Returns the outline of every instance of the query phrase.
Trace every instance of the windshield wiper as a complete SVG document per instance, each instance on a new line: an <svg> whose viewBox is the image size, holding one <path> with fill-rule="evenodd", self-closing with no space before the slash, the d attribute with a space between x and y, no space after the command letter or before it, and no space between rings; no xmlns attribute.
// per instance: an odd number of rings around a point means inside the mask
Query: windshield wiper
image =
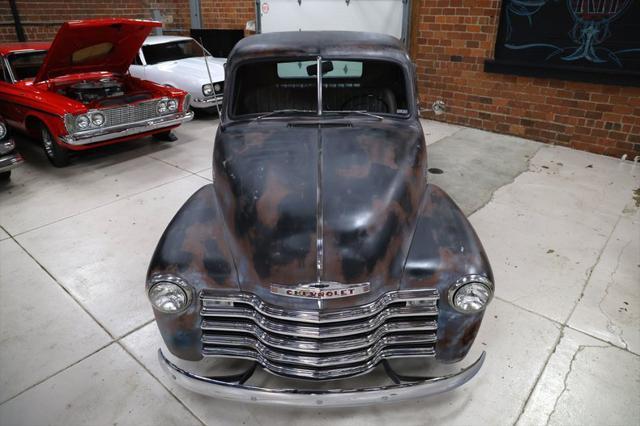
<svg viewBox="0 0 640 426"><path fill-rule="evenodd" d="M358 114L369 117L374 118L378 120L384 120L384 117L366 111L358 110L324 110L323 113L344 114L344 115L353 114Z"/></svg>
<svg viewBox="0 0 640 426"><path fill-rule="evenodd" d="M289 109L283 109L279 110L275 110L268 113L263 114L255 118L255 122L263 119L266 118L277 115L291 113L291 114L308 113L314 113L316 112L311 110Z"/></svg>

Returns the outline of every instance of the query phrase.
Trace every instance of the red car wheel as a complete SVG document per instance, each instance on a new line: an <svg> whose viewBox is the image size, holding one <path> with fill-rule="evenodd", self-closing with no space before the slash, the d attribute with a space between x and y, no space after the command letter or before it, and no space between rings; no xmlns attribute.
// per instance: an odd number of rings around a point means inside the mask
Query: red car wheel
<svg viewBox="0 0 640 426"><path fill-rule="evenodd" d="M69 163L69 154L68 150L60 146L55 140L53 136L44 123L41 127L41 141L46 155L50 162L56 167L66 167Z"/></svg>

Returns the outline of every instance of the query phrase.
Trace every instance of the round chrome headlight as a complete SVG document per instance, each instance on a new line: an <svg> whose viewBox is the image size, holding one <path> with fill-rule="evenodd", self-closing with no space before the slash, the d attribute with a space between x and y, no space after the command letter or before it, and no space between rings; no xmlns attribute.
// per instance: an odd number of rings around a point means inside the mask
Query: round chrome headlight
<svg viewBox="0 0 640 426"><path fill-rule="evenodd" d="M213 95L213 86L210 84L206 84L202 86L202 91L205 96L210 96L212 93Z"/></svg>
<svg viewBox="0 0 640 426"><path fill-rule="evenodd" d="M455 283L449 290L449 303L453 308L462 313L476 313L484 310L491 300L493 296L493 292L494 288L493 283L483 276L477 275L470 275L462 278Z"/></svg>
<svg viewBox="0 0 640 426"><path fill-rule="evenodd" d="M179 285L171 282L161 281L152 286L149 291L148 296L153 306L160 311L166 313L175 313L181 311L188 305L189 297L186 290Z"/></svg>
<svg viewBox="0 0 640 426"><path fill-rule="evenodd" d="M167 101L167 107L169 111L176 111L178 107L178 103L175 99L171 99Z"/></svg>
<svg viewBox="0 0 640 426"><path fill-rule="evenodd" d="M89 118L85 115L81 115L76 118L75 123L76 127L81 130L87 129L89 127L90 123L90 122Z"/></svg>
<svg viewBox="0 0 640 426"><path fill-rule="evenodd" d="M218 83L216 83L213 87L216 93L220 93L222 90L222 88L220 84Z"/></svg>
<svg viewBox="0 0 640 426"><path fill-rule="evenodd" d="M4 123L0 123L0 140L4 138L7 134L7 129L5 124Z"/></svg>
<svg viewBox="0 0 640 426"><path fill-rule="evenodd" d="M165 101L159 101L157 105L157 111L159 114L163 114L167 112L167 102Z"/></svg>
<svg viewBox="0 0 640 426"><path fill-rule="evenodd" d="M92 124L99 127L103 125L105 121L105 116L101 113L93 113L91 117Z"/></svg>

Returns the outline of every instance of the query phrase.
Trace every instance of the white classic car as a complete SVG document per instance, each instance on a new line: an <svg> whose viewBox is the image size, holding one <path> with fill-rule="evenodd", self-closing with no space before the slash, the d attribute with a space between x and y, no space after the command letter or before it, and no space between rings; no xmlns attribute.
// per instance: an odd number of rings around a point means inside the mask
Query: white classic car
<svg viewBox="0 0 640 426"><path fill-rule="evenodd" d="M195 109L211 108L222 104L224 85L224 65L227 58L218 58L207 55L205 64L204 48L194 38L179 36L148 36L145 41L129 71L132 76L184 90L191 94L191 107Z"/></svg>

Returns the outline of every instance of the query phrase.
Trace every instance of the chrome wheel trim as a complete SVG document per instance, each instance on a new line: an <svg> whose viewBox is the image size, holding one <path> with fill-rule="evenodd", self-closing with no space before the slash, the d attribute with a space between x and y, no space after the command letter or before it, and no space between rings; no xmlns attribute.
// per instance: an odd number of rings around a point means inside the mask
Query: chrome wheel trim
<svg viewBox="0 0 640 426"><path fill-rule="evenodd" d="M53 149L53 143L54 143L50 134L47 129L42 129L41 131L41 135L43 144L45 151L46 154L52 159L55 155Z"/></svg>

